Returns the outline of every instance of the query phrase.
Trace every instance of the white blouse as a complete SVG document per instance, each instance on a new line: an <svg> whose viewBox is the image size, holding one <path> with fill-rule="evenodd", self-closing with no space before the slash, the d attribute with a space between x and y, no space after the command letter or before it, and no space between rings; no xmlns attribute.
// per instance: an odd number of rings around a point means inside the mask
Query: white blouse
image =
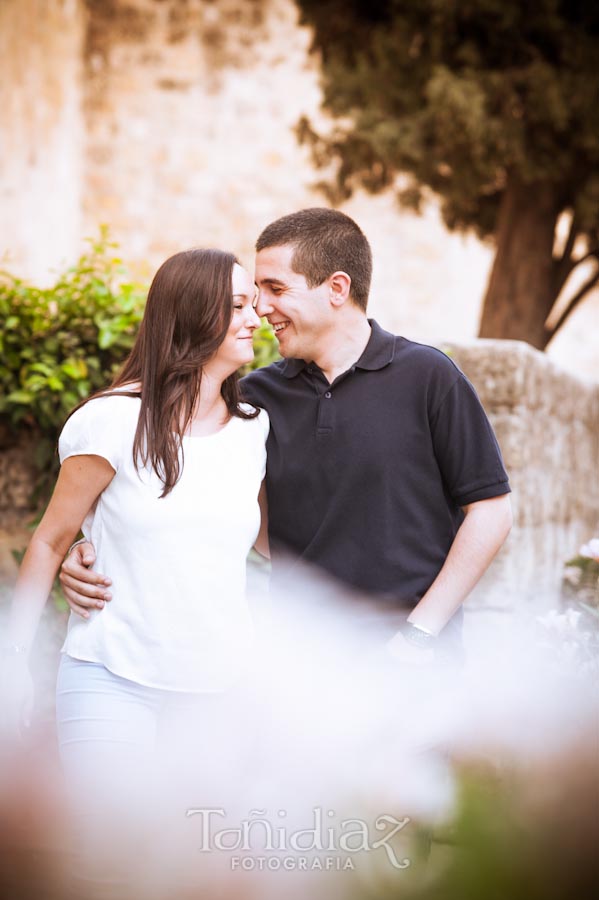
<svg viewBox="0 0 599 900"><path fill-rule="evenodd" d="M106 458L117 473L84 521L83 533L95 546L97 558L93 568L110 577L112 598L102 609L92 610L87 621L72 613L62 651L78 659L100 662L115 674L151 687L185 691L220 691L238 679L252 649L253 629L245 594L246 557L256 538L261 523L257 495L267 467L265 444L269 428L268 414L263 409L255 419L231 418L222 430L211 435L183 437L183 466L180 480L166 497L160 500L162 484L152 469L134 467L132 449L140 406L139 398L112 396L93 399L69 418L59 439L60 463L71 456L92 454Z"/></svg>

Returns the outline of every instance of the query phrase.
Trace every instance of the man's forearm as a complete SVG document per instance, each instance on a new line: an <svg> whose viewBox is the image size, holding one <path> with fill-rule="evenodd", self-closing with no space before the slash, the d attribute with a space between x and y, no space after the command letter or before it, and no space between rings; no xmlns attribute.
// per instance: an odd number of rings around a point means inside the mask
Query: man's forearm
<svg viewBox="0 0 599 900"><path fill-rule="evenodd" d="M511 528L512 518L509 494L476 503L465 508L465 517L457 533L444 564L432 585L408 617L408 621L434 634L438 634L467 597L487 569L504 542Z"/></svg>

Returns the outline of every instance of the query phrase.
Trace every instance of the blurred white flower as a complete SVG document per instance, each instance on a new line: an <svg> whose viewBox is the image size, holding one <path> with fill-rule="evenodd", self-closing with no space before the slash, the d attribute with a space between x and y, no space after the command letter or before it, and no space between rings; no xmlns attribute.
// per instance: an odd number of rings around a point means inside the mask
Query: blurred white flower
<svg viewBox="0 0 599 900"><path fill-rule="evenodd" d="M573 609L568 609L564 612L559 613L555 610L551 610L544 615L536 617L536 621L548 631L558 635L565 636L578 631L578 626L581 615L581 612Z"/></svg>
<svg viewBox="0 0 599 900"><path fill-rule="evenodd" d="M574 566L567 566L564 571L563 580L574 587L576 587L580 584L582 573L581 568Z"/></svg>
<svg viewBox="0 0 599 900"><path fill-rule="evenodd" d="M587 543L582 546L579 551L579 555L583 557L593 559L599 562L599 538L594 538Z"/></svg>

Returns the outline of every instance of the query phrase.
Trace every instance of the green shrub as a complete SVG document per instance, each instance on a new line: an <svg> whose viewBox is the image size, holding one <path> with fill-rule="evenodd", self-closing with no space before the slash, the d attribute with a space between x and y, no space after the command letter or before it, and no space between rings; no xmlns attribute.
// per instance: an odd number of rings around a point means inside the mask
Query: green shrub
<svg viewBox="0 0 599 900"><path fill-rule="evenodd" d="M101 229L99 239L89 241L89 250L49 288L38 288L5 272L0 272L0 373L3 389L0 399L0 416L12 429L27 428L37 432L37 465L52 481L56 470L55 451L57 437L69 411L82 399L108 382L131 348L143 311L146 290L129 279L121 261L114 253L115 244L109 241L106 229Z"/></svg>

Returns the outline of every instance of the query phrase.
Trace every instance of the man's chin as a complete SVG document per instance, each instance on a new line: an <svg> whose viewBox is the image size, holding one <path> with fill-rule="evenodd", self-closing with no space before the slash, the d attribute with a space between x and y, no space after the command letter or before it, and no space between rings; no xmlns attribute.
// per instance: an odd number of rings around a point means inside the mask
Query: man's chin
<svg viewBox="0 0 599 900"><path fill-rule="evenodd" d="M293 346L292 342L289 342L284 339L282 341L277 339L278 345L278 350L281 357L286 358L293 358L295 354L293 352Z"/></svg>

